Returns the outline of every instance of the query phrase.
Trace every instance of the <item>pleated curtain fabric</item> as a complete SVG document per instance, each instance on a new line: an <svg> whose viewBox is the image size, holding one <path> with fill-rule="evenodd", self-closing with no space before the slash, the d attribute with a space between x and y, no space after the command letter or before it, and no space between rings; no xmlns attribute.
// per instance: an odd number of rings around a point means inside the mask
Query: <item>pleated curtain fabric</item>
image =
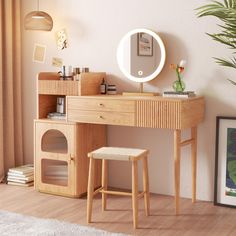
<svg viewBox="0 0 236 236"><path fill-rule="evenodd" d="M0 40L0 181L2 180L10 167L21 165L23 162L23 151L22 128L22 110L21 65L21 19L20 15L21 7L20 0L0 0L0 33L1 31Z"/></svg>

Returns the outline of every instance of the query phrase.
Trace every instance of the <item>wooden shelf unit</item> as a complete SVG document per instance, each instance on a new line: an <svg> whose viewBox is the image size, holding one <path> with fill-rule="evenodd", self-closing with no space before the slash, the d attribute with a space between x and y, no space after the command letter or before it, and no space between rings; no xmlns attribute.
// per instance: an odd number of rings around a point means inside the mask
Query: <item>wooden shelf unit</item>
<svg viewBox="0 0 236 236"><path fill-rule="evenodd" d="M38 74L37 89L37 119L46 118L48 113L57 111L56 110L57 97L75 96L90 95L94 95L100 93L99 87L102 81L102 79L106 77L106 73L101 72L99 73L81 73L81 79L78 81L60 80L60 76L58 73L48 72L43 72Z"/></svg>
<svg viewBox="0 0 236 236"><path fill-rule="evenodd" d="M62 81L57 73L44 72L38 75L37 96L38 101L37 114L37 118L34 122L34 140L35 146L34 150L35 172L35 189L41 192L71 197L78 197L87 192L89 160L86 154L93 150L106 145L106 126L102 125L68 122L65 120L55 120L46 118L48 113L56 111L56 107L57 97L72 95L76 96L85 95L95 95L99 93L99 86L106 74L104 73L82 73L80 81ZM101 178L101 162L97 161L96 165L95 188L99 187Z"/></svg>

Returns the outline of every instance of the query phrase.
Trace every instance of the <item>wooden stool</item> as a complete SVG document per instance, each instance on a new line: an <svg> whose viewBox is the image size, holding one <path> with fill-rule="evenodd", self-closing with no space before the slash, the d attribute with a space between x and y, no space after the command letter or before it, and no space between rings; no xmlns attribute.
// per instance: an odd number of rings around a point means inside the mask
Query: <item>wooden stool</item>
<svg viewBox="0 0 236 236"><path fill-rule="evenodd" d="M87 222L90 223L92 216L92 204L94 195L100 192L102 193L102 207L103 211L106 210L106 202L107 194L119 195L128 196L132 196L133 221L134 228L137 228L138 222L138 199L144 196L145 210L146 215L148 216L150 211L149 190L148 169L148 165L147 160L148 150L138 149L125 148L111 147L103 147L87 154L90 159L89 172L88 186L87 211ZM108 160L132 161L132 193L113 191L107 190L108 181L107 180L107 174ZM102 159L102 186L94 192L94 175L95 159ZM142 159L143 163L143 192L141 193L138 192L138 163L137 161Z"/></svg>

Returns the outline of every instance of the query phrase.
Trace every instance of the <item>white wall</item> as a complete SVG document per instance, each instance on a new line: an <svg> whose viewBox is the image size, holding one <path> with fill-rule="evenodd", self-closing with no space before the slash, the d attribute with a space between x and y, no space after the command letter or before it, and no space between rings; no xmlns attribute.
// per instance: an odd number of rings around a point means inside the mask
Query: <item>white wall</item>
<svg viewBox="0 0 236 236"><path fill-rule="evenodd" d="M87 66L93 71L106 71L110 82L117 85L119 91L135 91L139 88L137 83L126 80L119 69L116 60L116 51L120 38L130 30L140 27L151 29L159 33L166 45L167 57L166 65L157 79L145 85L145 90L160 92L170 88L175 79L175 72L168 68L170 63L177 63L184 58L188 62L184 78L188 90L194 90L199 94L205 95L206 101L206 114L205 121L199 126L198 141L198 172L197 199L212 200L213 196L215 133L215 115L235 115L235 104L236 88L227 82L225 78L234 79L235 71L217 66L212 59L213 56L229 56L228 52L225 47L214 42L206 36L204 32L213 32L217 31L216 20L211 18L197 19L195 15L194 9L206 1L185 0L179 1L145 0L111 0L41 0L41 9L46 11L54 18L54 27L52 32L29 32L23 31L23 76L24 82L23 86L24 116L24 146L25 162L33 162L33 120L36 115L36 74L41 71L58 71L50 65L52 56L62 57L65 65L72 65ZM150 187L152 192L173 195L173 133L169 130L164 130L111 126L108 131L109 145L119 146L140 147L150 149L149 169L150 173ZM110 184L119 187L130 187L130 167L123 163L110 163ZM184 147L181 168L181 197L191 197L191 190L190 151L188 147ZM47 45L47 52L45 64L32 63L32 55L34 42ZM69 38L69 48L63 51L58 51L55 42L55 31L66 27ZM28 0L22 0L22 7L23 15L36 8L36 1ZM190 135L187 130L183 136Z"/></svg>

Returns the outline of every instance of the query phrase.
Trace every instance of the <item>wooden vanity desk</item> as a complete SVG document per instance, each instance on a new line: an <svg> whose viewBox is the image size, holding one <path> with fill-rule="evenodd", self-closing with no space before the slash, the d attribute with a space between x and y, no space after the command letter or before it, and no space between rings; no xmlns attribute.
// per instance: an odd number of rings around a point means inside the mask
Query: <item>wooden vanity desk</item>
<svg viewBox="0 0 236 236"><path fill-rule="evenodd" d="M160 96L146 97L148 96L138 97L115 95L95 95L93 96L67 96L66 106L67 108L67 121L101 124L154 128L161 128L172 129L174 132L174 160L175 202L176 215L179 213L180 181L180 165L181 147L187 145L191 145L192 171L192 202L196 202L196 178L197 156L197 125L202 122L204 117L204 112L205 102L203 97L198 96L191 98L167 98ZM187 140L181 141L181 131L190 128L191 130L191 137Z"/></svg>

